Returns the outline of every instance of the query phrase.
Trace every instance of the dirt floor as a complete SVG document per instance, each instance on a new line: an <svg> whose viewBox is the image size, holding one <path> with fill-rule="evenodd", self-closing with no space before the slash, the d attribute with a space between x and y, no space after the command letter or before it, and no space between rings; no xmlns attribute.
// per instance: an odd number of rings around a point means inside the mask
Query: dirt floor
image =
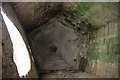
<svg viewBox="0 0 120 80"><path fill-rule="evenodd" d="M60 71L56 71L42 74L40 77L43 78L100 78L98 76L90 74L84 72L80 72L71 70L72 71L68 70L70 71L62 70L58 70Z"/></svg>

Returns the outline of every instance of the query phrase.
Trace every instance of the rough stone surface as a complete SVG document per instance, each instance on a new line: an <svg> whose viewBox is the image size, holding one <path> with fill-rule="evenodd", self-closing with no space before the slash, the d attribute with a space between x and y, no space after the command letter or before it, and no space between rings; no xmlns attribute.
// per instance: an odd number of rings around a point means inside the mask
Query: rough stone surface
<svg viewBox="0 0 120 80"><path fill-rule="evenodd" d="M29 38L31 45L37 68L37 69L40 73L41 68L48 69L52 69L73 67L77 69L80 65L80 56L82 56L86 58L87 59L85 68L85 71L103 78L117 78L118 76L118 3L82 3L74 2L72 3L67 2L63 3L51 3L12 3L14 9L19 19L23 26L24 30L19 28L20 27L17 27L20 31L24 38L24 31L29 32ZM15 13L12 14L10 13L11 9L7 7L6 10L10 16L14 16ZM51 22L47 22L51 19L56 16L58 21L56 23L56 19ZM10 19L14 22L16 22L15 25L21 25L13 18ZM27 40L25 37L24 39L27 44Z"/></svg>
<svg viewBox="0 0 120 80"><path fill-rule="evenodd" d="M23 28L27 31L25 32L30 32L36 28L42 26L48 22L51 19L57 15L61 15L64 16L64 20L67 21L72 25L74 25L74 27L78 28L82 30L83 31L79 33L90 33L92 29L93 30L105 25L110 21L115 20L117 21L118 19L117 15L118 9L118 3L97 3L93 2L89 3L81 2L71 2L73 3L68 2L60 3L54 2L48 3L50 2L31 2L25 3L27 2L13 2L12 4L15 11L20 21L24 27Z"/></svg>
<svg viewBox="0 0 120 80"><path fill-rule="evenodd" d="M100 27L107 25L110 21L118 21L118 3L95 3L93 2L89 3L83 2L75 3L77 2L72 3L66 2L67 3L63 3L63 6L61 12L61 16L64 16L62 17L63 21L64 21L68 24L70 24L70 26L78 32L78 33L83 34L89 33L94 30L99 28ZM81 31L78 31L79 30Z"/></svg>
<svg viewBox="0 0 120 80"><path fill-rule="evenodd" d="M118 23L113 21L114 22L111 22L107 25L98 29L88 36L85 36L89 38L92 37L89 43L87 44L86 45L87 41L86 39L84 46L85 45L87 46L85 47L84 47L83 52L84 52L83 54L87 57L88 61L86 69L87 72L90 73L95 74L101 77L111 78L116 77L117 79L118 75ZM86 51L87 49L87 53Z"/></svg>
<svg viewBox="0 0 120 80"><path fill-rule="evenodd" d="M3 20L2 29L2 78L19 78L18 71L17 73L17 68L13 60L13 51L12 44L9 34L7 30L7 28Z"/></svg>
<svg viewBox="0 0 120 80"><path fill-rule="evenodd" d="M0 80L2 77L2 15L0 13L0 27L1 25L0 30L0 53L1 51L0 56ZM1 7L1 2L0 5Z"/></svg>
<svg viewBox="0 0 120 80"><path fill-rule="evenodd" d="M81 37L83 41L82 46L82 50L81 50L79 55L81 55L87 57L88 60L86 68L86 71L89 73L95 74L101 77L105 77L109 78L118 77L118 3L80 3L64 3L63 5L63 9L62 13L59 18L65 23L75 30L77 32L83 36L84 37ZM78 56L78 61L76 62L79 62L79 58ZM111 68L110 66L112 66L112 70ZM79 65L79 64L80 63L76 64ZM103 11L104 9L104 13ZM114 64L114 68L113 66Z"/></svg>
<svg viewBox="0 0 120 80"><path fill-rule="evenodd" d="M58 21L55 19L57 21L54 21L50 23L43 27L44 29L43 28L40 32L40 28L32 32L31 32L29 36L30 40L34 53L35 60L38 62L39 68L50 70L59 69L64 69L72 67L75 68L76 61L73 60L75 60L78 53L77 43L75 41L76 38L78 38L78 34L71 29L70 29L66 27Z"/></svg>
<svg viewBox="0 0 120 80"><path fill-rule="evenodd" d="M74 77L75 79L76 80L79 78L100 78L98 76L90 74L83 72L76 72L72 71L74 72L70 71L58 71L56 72L50 73L41 75L41 78L60 78L58 79L63 78L60 80L63 80L69 78L69 80L72 80Z"/></svg>
<svg viewBox="0 0 120 80"><path fill-rule="evenodd" d="M50 2L28 2L30 3L22 2L14 2L13 5L13 7L21 23L23 24L25 31L29 32L42 25L46 23L52 18L57 15L57 14L61 7L60 8L61 4L61 3L54 2L48 3Z"/></svg>

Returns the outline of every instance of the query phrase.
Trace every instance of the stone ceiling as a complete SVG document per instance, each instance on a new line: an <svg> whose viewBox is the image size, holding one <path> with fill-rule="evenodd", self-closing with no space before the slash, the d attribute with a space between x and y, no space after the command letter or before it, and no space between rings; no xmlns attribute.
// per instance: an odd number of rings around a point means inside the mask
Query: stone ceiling
<svg viewBox="0 0 120 80"><path fill-rule="evenodd" d="M88 33L92 32L92 31L109 24L111 22L116 22L117 24L118 18L118 3L109 3L111 2L106 3L88 2L83 2L81 3L64 3L63 6L63 10L64 14L63 12L64 17L63 18L66 23L71 25L71 27L77 31L79 33L85 34Z"/></svg>
<svg viewBox="0 0 120 80"><path fill-rule="evenodd" d="M51 18L55 17L60 9L61 3L55 3L41 2L17 2L17 3L15 2L13 3L12 4L14 9L16 14L17 14L18 17L20 21L24 27L25 31L29 32L33 30L39 26L40 26L48 22Z"/></svg>
<svg viewBox="0 0 120 80"><path fill-rule="evenodd" d="M28 33L39 27L44 25L44 24L48 23L48 21L56 16L64 23L69 25L72 28L81 34L83 34L91 32L93 30L98 29L98 28L103 26L107 24L111 21L113 21L117 22L118 20L118 3L92 3L94 2L89 3L81 2L83 3L77 2L66 2L62 3L58 2L13 2L12 5L14 10L18 17L18 18L23 26L23 27L27 33Z"/></svg>

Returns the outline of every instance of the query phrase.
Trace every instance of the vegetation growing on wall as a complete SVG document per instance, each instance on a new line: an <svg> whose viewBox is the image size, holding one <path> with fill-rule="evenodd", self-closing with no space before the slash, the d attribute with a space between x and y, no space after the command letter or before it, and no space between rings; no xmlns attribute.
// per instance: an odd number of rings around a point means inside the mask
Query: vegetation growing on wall
<svg viewBox="0 0 120 80"><path fill-rule="evenodd" d="M73 29L80 34L83 35L85 33L79 28L81 27L76 26L73 22L66 18L64 19L65 21L69 26L69 27Z"/></svg>
<svg viewBox="0 0 120 80"><path fill-rule="evenodd" d="M70 11L69 15L65 16L64 21L73 29L77 32L82 35L86 34L89 30L90 28L91 30L89 31L93 30L93 27L95 26L92 25L87 21L80 20L83 18L81 18L85 13L86 11L90 9L90 7L95 3L90 3L86 2L84 3L78 3L74 10L72 10L72 14Z"/></svg>
<svg viewBox="0 0 120 80"><path fill-rule="evenodd" d="M92 9L93 8L92 6L98 5L96 3L78 3L78 4L76 4L76 6L74 6L75 8L72 8L73 10L68 9L68 11L66 12L67 14L65 16L64 20L66 22L66 24L68 24L70 28L74 29L77 32L83 36L83 35L86 35L88 33L88 34L91 34L92 32L97 31L100 28L101 25L96 26L90 22L90 20L89 20L90 18L88 18L92 16L93 17L92 15L95 15L95 14L98 15L96 14L97 9L96 8ZM97 60L104 61L109 63L116 63L118 61L118 45L117 45L118 44L118 40L117 37L104 38L103 40L98 40L93 42L89 46L87 54L86 54L86 51L83 50L83 53L82 54L84 54L84 52L90 61L96 60L97 61ZM89 17L87 16L87 13L89 13L89 12L91 13L91 16L89 15ZM98 36L99 37L99 35L94 36L94 38L92 37L92 39L96 38L96 36ZM102 7L100 7L100 10L97 11L101 11L101 9ZM105 4L109 6L109 4ZM101 18L101 20L105 20ZM109 33L107 33L107 35L109 35ZM106 34L103 36L102 37L104 37ZM72 11L69 13L69 11ZM106 14L109 14L106 12ZM87 48L88 46L84 48ZM96 32L95 34L97 34ZM96 19L98 19L96 18ZM103 32L103 33L105 33ZM110 34L111 35L111 33ZM90 42L88 41L88 42ZM91 7L92 7L92 8ZM98 8L99 9L99 8ZM100 15L100 14L99 14ZM93 19L93 18L92 18ZM94 20L93 20L94 21ZM105 30L104 31L105 31ZM76 40L77 41L77 40ZM85 43L86 44L86 43ZM86 49L85 50L86 50Z"/></svg>
<svg viewBox="0 0 120 80"><path fill-rule="evenodd" d="M95 3L90 2L92 3L88 2L83 2L85 3L79 3L76 8L73 12L74 15L77 15L77 17L80 17L84 15L85 14L85 10L86 11Z"/></svg>
<svg viewBox="0 0 120 80"><path fill-rule="evenodd" d="M102 40L96 41L91 44L87 53L88 60L92 61L93 60L98 60L99 59L101 61L105 61L111 63L117 63L118 61L118 37L113 37L111 38Z"/></svg>

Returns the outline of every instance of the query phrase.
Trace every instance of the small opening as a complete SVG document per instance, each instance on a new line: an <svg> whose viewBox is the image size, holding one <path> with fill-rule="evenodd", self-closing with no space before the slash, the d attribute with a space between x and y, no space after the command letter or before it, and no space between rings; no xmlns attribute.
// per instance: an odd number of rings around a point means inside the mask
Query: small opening
<svg viewBox="0 0 120 80"><path fill-rule="evenodd" d="M73 60L76 61L76 59Z"/></svg>
<svg viewBox="0 0 120 80"><path fill-rule="evenodd" d="M50 48L50 52L55 52L56 54L57 48L56 46L51 46Z"/></svg>
<svg viewBox="0 0 120 80"><path fill-rule="evenodd" d="M11 21L1 9L1 13L2 15L8 30L11 40L13 44L13 59L17 67L18 72L20 77L25 76L27 73L28 75L28 73L31 68L30 58L29 53L27 49L24 41L20 33L13 23Z"/></svg>

